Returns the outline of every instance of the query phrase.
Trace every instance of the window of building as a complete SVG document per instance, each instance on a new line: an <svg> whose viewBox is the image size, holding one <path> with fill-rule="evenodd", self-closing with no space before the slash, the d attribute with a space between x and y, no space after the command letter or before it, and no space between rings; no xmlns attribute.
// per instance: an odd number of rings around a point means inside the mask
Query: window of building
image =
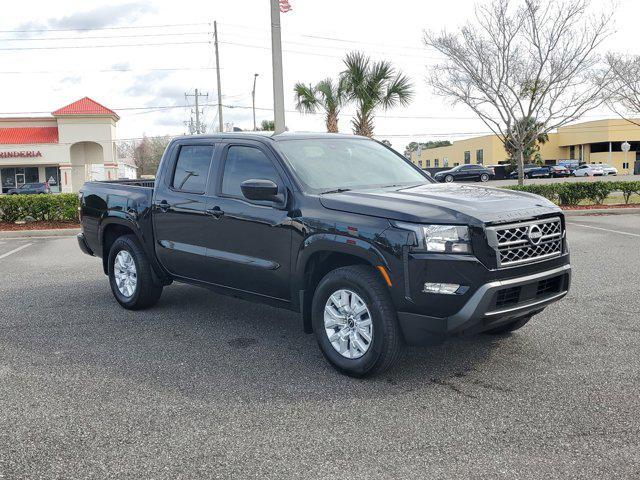
<svg viewBox="0 0 640 480"><path fill-rule="evenodd" d="M476 150L476 163L479 164L483 164L483 149L480 149Z"/></svg>
<svg viewBox="0 0 640 480"><path fill-rule="evenodd" d="M464 163L466 164L470 164L471 160L471 158L470 151L464 151Z"/></svg>
<svg viewBox="0 0 640 480"><path fill-rule="evenodd" d="M429 159L425 160L425 165L426 167L430 167L431 165L431 161L432 160Z"/></svg>
<svg viewBox="0 0 640 480"><path fill-rule="evenodd" d="M272 163L269 159L262 151L257 148L244 146L232 146L228 150L224 168L222 187L222 193L226 195L238 197L243 197L241 189L241 183L246 180L253 179L262 179L271 180L278 184L281 183L279 176Z"/></svg>
<svg viewBox="0 0 640 480"><path fill-rule="evenodd" d="M434 167L439 167L439 159L435 158L437 159L434 159Z"/></svg>
<svg viewBox="0 0 640 480"><path fill-rule="evenodd" d="M454 162L453 166L455 167L460 165L460 163L458 162Z"/></svg>
<svg viewBox="0 0 640 480"><path fill-rule="evenodd" d="M569 149L569 159L573 160L574 158L575 160L575 146L570 146Z"/></svg>
<svg viewBox="0 0 640 480"><path fill-rule="evenodd" d="M418 163L421 168L423 165L423 164L422 160L419 160Z"/></svg>
<svg viewBox="0 0 640 480"><path fill-rule="evenodd" d="M172 184L173 188L178 190L200 194L205 192L207 183L209 170L213 153L213 146L209 145L186 145L181 147L176 164Z"/></svg>
<svg viewBox="0 0 640 480"><path fill-rule="evenodd" d="M443 160L443 166L446 167L450 164L449 163L448 157L444 157Z"/></svg>
<svg viewBox="0 0 640 480"><path fill-rule="evenodd" d="M629 169L629 163L627 162L623 162L623 169Z"/></svg>

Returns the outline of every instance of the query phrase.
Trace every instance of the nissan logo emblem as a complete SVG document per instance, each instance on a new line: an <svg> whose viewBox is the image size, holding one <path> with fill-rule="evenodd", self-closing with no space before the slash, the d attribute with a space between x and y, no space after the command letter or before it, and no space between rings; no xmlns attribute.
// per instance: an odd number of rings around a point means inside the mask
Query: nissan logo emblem
<svg viewBox="0 0 640 480"><path fill-rule="evenodd" d="M527 232L527 236L529 240L529 242L533 245L539 245L542 239L542 231L539 225L529 225Z"/></svg>

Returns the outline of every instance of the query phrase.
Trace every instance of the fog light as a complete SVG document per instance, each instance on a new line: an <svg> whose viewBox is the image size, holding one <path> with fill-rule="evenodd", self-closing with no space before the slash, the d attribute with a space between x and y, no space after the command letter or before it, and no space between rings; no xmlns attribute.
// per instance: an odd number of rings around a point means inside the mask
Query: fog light
<svg viewBox="0 0 640 480"><path fill-rule="evenodd" d="M446 294L451 295L456 294L460 286L459 284L443 283L425 283L424 285L423 292L427 293Z"/></svg>

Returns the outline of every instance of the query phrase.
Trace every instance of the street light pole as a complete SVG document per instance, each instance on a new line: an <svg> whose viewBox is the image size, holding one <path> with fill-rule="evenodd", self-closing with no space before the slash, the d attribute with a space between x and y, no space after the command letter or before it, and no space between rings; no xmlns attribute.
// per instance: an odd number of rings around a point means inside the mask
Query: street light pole
<svg viewBox="0 0 640 480"><path fill-rule="evenodd" d="M279 0L270 0L271 12L272 57L273 79L274 105L274 112L275 134L281 133L285 131L284 92L283 85L283 74L282 53L281 40L280 17L280 9Z"/></svg>
<svg viewBox="0 0 640 480"><path fill-rule="evenodd" d="M252 93L252 100L253 120L253 130L256 131L257 129L256 123L255 104L255 96L256 80L259 74L255 72L254 77Z"/></svg>

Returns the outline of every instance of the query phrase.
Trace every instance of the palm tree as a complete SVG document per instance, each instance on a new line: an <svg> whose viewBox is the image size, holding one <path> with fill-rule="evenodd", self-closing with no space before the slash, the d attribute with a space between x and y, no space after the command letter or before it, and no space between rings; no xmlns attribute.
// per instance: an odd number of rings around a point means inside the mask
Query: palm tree
<svg viewBox="0 0 640 480"><path fill-rule="evenodd" d="M356 102L357 106L355 117L352 121L354 134L372 137L374 128L374 114L376 109L381 108L385 111L398 105L405 106L411 101L413 94L413 87L408 77L398 71L387 61L372 62L369 58L361 52L352 52L347 55L344 62L346 68L341 75L345 83L348 99Z"/></svg>
<svg viewBox="0 0 640 480"><path fill-rule="evenodd" d="M294 87L296 105L296 109L302 113L315 113L320 109L324 110L327 132L334 133L338 133L338 117L340 109L345 103L346 97L343 80L341 79L335 82L330 78L326 78L315 85L298 83Z"/></svg>

